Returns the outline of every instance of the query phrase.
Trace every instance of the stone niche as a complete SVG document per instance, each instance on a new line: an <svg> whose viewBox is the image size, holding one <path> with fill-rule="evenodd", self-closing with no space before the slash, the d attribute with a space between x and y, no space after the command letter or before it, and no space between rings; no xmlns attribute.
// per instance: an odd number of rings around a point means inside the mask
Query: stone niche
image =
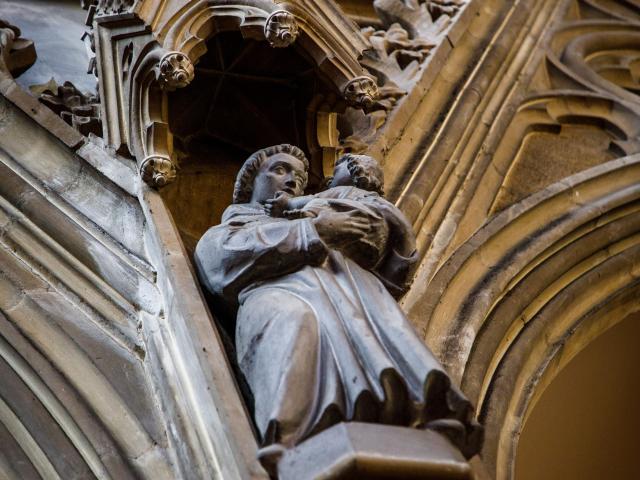
<svg viewBox="0 0 640 480"><path fill-rule="evenodd" d="M195 66L195 79L186 87L169 93L169 127L173 135L174 148L179 160L179 172L175 181L160 191L171 212L190 256L197 241L209 227L219 223L222 212L230 203L236 174L243 162L251 153L265 146L282 143L289 143L300 146L309 156L311 162L310 189L317 187L322 179L322 150L317 141L317 110L329 101L335 104L335 96L323 81L314 65L301 49L289 48L272 48L265 42L242 38L240 31L221 32L207 42L207 52Z"/></svg>

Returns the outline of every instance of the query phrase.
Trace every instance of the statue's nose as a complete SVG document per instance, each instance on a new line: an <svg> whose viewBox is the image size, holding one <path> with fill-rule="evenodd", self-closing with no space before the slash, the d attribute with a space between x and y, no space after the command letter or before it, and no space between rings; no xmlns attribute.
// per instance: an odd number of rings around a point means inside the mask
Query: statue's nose
<svg viewBox="0 0 640 480"><path fill-rule="evenodd" d="M291 188L295 188L297 185L296 181L294 177L289 177L285 183L285 186Z"/></svg>

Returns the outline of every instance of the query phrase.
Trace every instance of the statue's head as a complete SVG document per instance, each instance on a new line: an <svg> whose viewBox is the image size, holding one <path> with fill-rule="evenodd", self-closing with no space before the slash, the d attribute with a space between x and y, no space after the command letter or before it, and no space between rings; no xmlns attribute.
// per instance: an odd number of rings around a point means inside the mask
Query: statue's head
<svg viewBox="0 0 640 480"><path fill-rule="evenodd" d="M335 165L333 175L328 184L328 188L339 186L355 186L363 190L375 192L382 196L384 195L384 179L383 172L376 159L367 155L358 155L348 153L339 158Z"/></svg>
<svg viewBox="0 0 640 480"><path fill-rule="evenodd" d="M303 151L297 147L287 144L281 144L259 150L250 156L244 163L237 176L234 188L233 199L234 204L254 202L262 203L275 196L276 192L283 191L293 196L302 195L307 184L309 163Z"/></svg>

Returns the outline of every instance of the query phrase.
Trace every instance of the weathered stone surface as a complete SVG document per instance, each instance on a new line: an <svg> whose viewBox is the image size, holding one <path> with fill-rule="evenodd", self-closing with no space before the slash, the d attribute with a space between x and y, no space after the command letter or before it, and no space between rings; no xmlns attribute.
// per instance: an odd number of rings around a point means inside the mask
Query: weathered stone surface
<svg viewBox="0 0 640 480"><path fill-rule="evenodd" d="M414 225L420 266L401 304L454 380L475 403L488 430L484 450L470 462L477 478L511 479L521 425L546 386L578 351L622 318L638 317L639 225L637 154L640 149L637 8L622 0L557 1L457 0L400 1L306 0L279 4L246 0L224 5L216 0L86 1L92 30L83 37L90 59L89 76L81 42L83 19L61 22L64 2L1 2L0 13L20 9L22 37L33 40L41 59L15 79L33 60L29 42L5 27L0 42L4 65L0 78L0 365L0 475L12 478L94 476L100 478L268 478L257 459L259 444L249 402L243 403L233 353L218 302L207 304L197 283L190 255L206 227L217 223L232 197L233 179L248 153L272 143L298 143L310 158L309 194L319 191L344 149L381 158L389 196ZM21 87L31 74L44 74L39 84L64 71L57 83L100 80L102 136L80 134ZM407 449L428 447L417 441L385 442L403 451L383 462L356 452L380 450L376 445L352 449L356 467L369 466L394 478L406 467ZM313 445L318 435L296 453L315 467L323 451L353 442ZM318 197L294 213L298 222L321 212ZM390 242L380 228L363 235L372 247ZM142 181L142 172L157 186L175 171L177 179L158 193ZM190 62L170 62L163 81L160 65L174 51ZM63 95L51 105L75 121ZM428 436L433 432L403 429L403 435ZM71 89L72 107L87 107ZM414 451L423 460L436 451Z"/></svg>

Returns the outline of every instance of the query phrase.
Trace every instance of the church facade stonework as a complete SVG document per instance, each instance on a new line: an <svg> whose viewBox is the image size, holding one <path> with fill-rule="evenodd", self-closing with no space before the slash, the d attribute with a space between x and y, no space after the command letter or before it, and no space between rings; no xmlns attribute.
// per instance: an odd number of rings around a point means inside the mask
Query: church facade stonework
<svg viewBox="0 0 640 480"><path fill-rule="evenodd" d="M515 479L519 435L545 390L577 355L614 326L640 314L640 6L632 0L82 0L9 2L0 7L0 479L306 479L316 478ZM60 46L40 49L40 27L28 19L51 14L84 32L75 39L60 33ZM79 62L74 46L84 42L86 56Z"/></svg>

